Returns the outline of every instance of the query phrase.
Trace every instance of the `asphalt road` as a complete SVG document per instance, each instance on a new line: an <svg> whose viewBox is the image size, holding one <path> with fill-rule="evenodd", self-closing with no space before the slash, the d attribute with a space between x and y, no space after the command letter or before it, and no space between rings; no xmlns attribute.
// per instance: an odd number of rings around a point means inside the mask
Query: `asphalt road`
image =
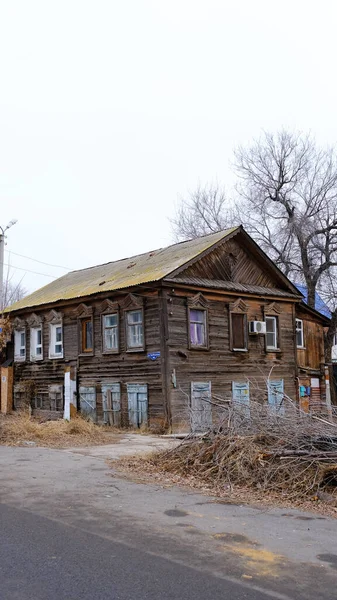
<svg viewBox="0 0 337 600"><path fill-rule="evenodd" d="M241 584L221 579L153 555L147 554L129 546L91 534L27 512L1 505L0 529L1 533L0 556L1 573L0 578L0 600L113 600L170 600L174 599L195 600L204 600L208 598L214 600L262 600L276 597L263 594L259 591L243 588Z"/></svg>
<svg viewBox="0 0 337 600"><path fill-rule="evenodd" d="M266 600L337 600L337 520L291 509L237 505L181 488L126 479L105 462L104 453L90 455L91 450L75 451L52 450L40 448L16 448L0 447L0 600L167 600Z"/></svg>

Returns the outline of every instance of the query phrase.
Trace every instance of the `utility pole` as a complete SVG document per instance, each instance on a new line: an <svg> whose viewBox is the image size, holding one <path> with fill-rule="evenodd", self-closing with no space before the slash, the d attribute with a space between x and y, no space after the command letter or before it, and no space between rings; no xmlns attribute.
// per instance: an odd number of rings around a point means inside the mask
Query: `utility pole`
<svg viewBox="0 0 337 600"><path fill-rule="evenodd" d="M4 255L5 237L5 232L11 227L17 223L17 219L12 219L4 229L1 225L0 228L0 308L2 313L4 306L4 279L3 275L4 269Z"/></svg>

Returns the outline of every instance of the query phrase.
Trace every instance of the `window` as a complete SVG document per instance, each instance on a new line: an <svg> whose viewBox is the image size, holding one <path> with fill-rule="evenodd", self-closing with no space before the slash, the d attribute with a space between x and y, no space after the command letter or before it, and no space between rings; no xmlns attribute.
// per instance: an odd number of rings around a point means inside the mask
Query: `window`
<svg viewBox="0 0 337 600"><path fill-rule="evenodd" d="M118 351L119 342L118 321L118 313L113 313L115 314L103 315L103 352L109 352Z"/></svg>
<svg viewBox="0 0 337 600"><path fill-rule="evenodd" d="M207 346L206 323L206 311L202 310L190 309L189 312L190 341L191 347L199 347L204 348Z"/></svg>
<svg viewBox="0 0 337 600"><path fill-rule="evenodd" d="M42 339L42 327L35 327L30 329L30 361L43 360Z"/></svg>
<svg viewBox="0 0 337 600"><path fill-rule="evenodd" d="M285 410L284 404L283 400L284 400L284 380L278 380L276 381L268 381L268 399L269 409L270 413L275 415L284 414Z"/></svg>
<svg viewBox="0 0 337 600"><path fill-rule="evenodd" d="M25 361L26 357L26 335L25 330L15 330L14 335L14 357L15 361L19 362L20 361Z"/></svg>
<svg viewBox="0 0 337 600"><path fill-rule="evenodd" d="M63 340L62 323L58 324L50 324L50 337L49 354L49 358L63 358Z"/></svg>
<svg viewBox="0 0 337 600"><path fill-rule="evenodd" d="M231 346L232 350L244 351L247 350L247 318L246 314L238 313L230 313L231 323Z"/></svg>
<svg viewBox="0 0 337 600"><path fill-rule="evenodd" d="M304 346L304 336L303 325L303 321L299 319L296 319L296 343L298 348L303 348Z"/></svg>
<svg viewBox="0 0 337 600"><path fill-rule="evenodd" d="M266 349L269 350L278 349L278 345L277 322L277 317L271 317L267 316L266 318L265 316L266 328Z"/></svg>
<svg viewBox="0 0 337 600"><path fill-rule="evenodd" d="M250 410L249 406L250 402L249 386L249 382L236 382L232 381L232 397L234 405L234 408L240 415L250 417Z"/></svg>
<svg viewBox="0 0 337 600"><path fill-rule="evenodd" d="M128 411L129 425L133 427L138 428L142 426L147 424L148 416L148 393L147 384L127 384L128 407Z"/></svg>
<svg viewBox="0 0 337 600"><path fill-rule="evenodd" d="M81 351L84 353L93 352L93 323L91 317L90 318L82 319L81 322Z"/></svg>
<svg viewBox="0 0 337 600"><path fill-rule="evenodd" d="M143 312L140 308L140 310L132 310L126 312L127 338L127 349L143 349L144 345L143 317Z"/></svg>

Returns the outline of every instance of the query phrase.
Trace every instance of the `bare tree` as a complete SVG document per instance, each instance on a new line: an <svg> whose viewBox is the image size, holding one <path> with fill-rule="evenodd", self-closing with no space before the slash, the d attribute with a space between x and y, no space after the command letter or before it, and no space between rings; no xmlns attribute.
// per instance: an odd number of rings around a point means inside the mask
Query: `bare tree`
<svg viewBox="0 0 337 600"><path fill-rule="evenodd" d="M27 291L22 284L22 280L18 282L13 281L9 270L7 276L4 282L3 293L3 308L10 306L27 295Z"/></svg>
<svg viewBox="0 0 337 600"><path fill-rule="evenodd" d="M186 198L182 198L175 216L171 221L175 237L177 241L189 239L219 231L231 226L234 220L234 215L224 189L216 184L206 184L204 187L200 186Z"/></svg>
<svg viewBox="0 0 337 600"><path fill-rule="evenodd" d="M331 346L337 323L337 156L334 148L321 148L310 135L282 130L275 134L267 133L247 147L238 147L235 152L235 167L238 177L238 198L234 205L230 204L221 188L217 185L201 187L187 199L182 201L173 223L175 234L179 240L223 229L229 226L241 223L281 270L294 281L305 283L308 291L308 304L315 308L315 293L319 293L327 303L332 313L331 329L327 336L327 357L331 357Z"/></svg>
<svg viewBox="0 0 337 600"><path fill-rule="evenodd" d="M239 177L238 190L241 198L240 209L244 224L253 237L275 262L289 277L305 283L308 291L308 305L314 308L317 291L328 303L332 313L331 331L327 335L327 356L331 356L330 352L337 321L336 299L337 293L336 269L337 265L337 157L334 148L320 148L312 137L285 131L275 134L264 133L263 137L247 148L241 147L235 151L236 166Z"/></svg>

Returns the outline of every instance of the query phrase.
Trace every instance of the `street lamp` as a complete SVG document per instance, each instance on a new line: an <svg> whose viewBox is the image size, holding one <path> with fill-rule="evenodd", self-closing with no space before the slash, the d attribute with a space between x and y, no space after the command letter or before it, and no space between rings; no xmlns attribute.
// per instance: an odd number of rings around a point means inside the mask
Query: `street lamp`
<svg viewBox="0 0 337 600"><path fill-rule="evenodd" d="M4 259L5 234L8 229L17 223L17 219L13 219L3 228L0 224L0 281L0 306L1 312L4 308L3 303L3 295L4 283L3 279Z"/></svg>

